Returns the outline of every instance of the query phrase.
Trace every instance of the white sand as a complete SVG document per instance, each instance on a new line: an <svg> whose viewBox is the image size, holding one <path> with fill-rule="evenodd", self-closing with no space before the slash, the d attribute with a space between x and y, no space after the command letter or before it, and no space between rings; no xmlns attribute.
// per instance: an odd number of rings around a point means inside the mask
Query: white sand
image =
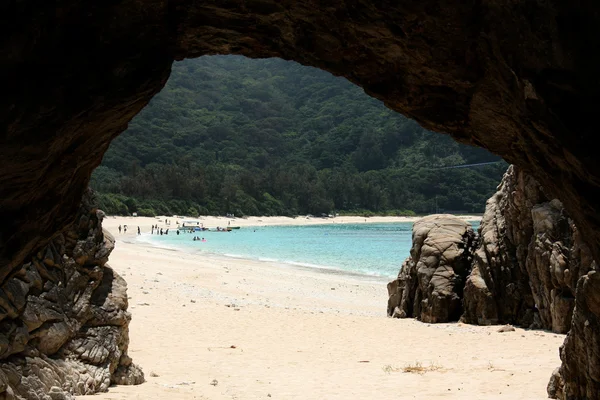
<svg viewBox="0 0 600 400"><path fill-rule="evenodd" d="M155 248L134 242L132 227L149 227L156 219L107 218L104 224L118 239L109 264L128 281L132 322L130 328L130 355L145 371L147 382L142 385L112 387L108 393L97 395L98 399L317 399L546 399L545 388L552 370L559 365L558 349L565 336L538 331L497 332L498 327L482 327L459 324L428 325L412 320L389 319L385 316L387 296L384 280L319 272L248 260L201 256ZM403 367L417 364L440 369L419 374L402 372ZM130 226L127 237L114 232L119 223ZM215 220L225 227L227 218ZM236 220L236 225L242 226L242 220Z"/></svg>
<svg viewBox="0 0 600 400"><path fill-rule="evenodd" d="M210 228L233 226L245 227L252 226L297 225L329 224L342 223L375 223L398 222L414 222L422 217L368 217L348 216L331 218L299 217L294 218L286 217L259 217L233 218L205 216L199 218L185 217L177 217L161 216L153 218L149 217L127 217L109 216L103 221L103 226L112 232L118 233L118 226L128 225L127 235L134 235L137 231L138 225L142 233L151 232L151 225L157 225L162 228L166 228L175 229L186 220L193 220L198 222L205 227ZM460 215L459 218L467 220L481 220L481 216L473 215ZM165 224L165 220L169 220L169 225Z"/></svg>

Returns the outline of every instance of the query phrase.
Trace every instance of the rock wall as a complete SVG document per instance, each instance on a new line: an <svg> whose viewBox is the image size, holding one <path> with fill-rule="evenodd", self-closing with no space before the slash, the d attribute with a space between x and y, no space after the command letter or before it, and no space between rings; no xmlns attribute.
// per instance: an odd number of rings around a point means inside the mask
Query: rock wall
<svg viewBox="0 0 600 400"><path fill-rule="evenodd" d="M496 193L488 200L480 228L480 242L474 255L473 269L467 280L464 292L465 312L462 317L463 322L479 324L509 323L527 327L548 329L558 333L568 332L575 303L575 294L578 279L594 267L593 259L573 221L567 215L560 201L548 199L540 185L532 178L512 165L505 175Z"/></svg>
<svg viewBox="0 0 600 400"><path fill-rule="evenodd" d="M416 317L424 322L445 322L457 320L462 313L462 294L465 280L470 269L472 249L476 236L469 223L450 215L435 215L422 218L413 225L413 243L410 256L404 263L397 280L388 284L389 299L388 304L388 315L402 318L409 317Z"/></svg>
<svg viewBox="0 0 600 400"><path fill-rule="evenodd" d="M548 392L551 397L566 400L600 398L600 288L600 274L596 273L597 265L579 230L567 214L561 202L556 199L549 200L539 184L520 169L510 166L496 192L488 201L477 238L473 240L474 245L463 247L472 254L462 254L463 259L471 259L462 290L453 286L452 294L462 293L462 322L482 325L511 323L529 328L540 328L568 334L560 352L562 364L554 373L548 386ZM441 303L446 309L432 309L436 315L423 315L419 310L420 299L429 295L421 290L417 265L442 259L440 251L432 253L430 259L411 249L411 255L404 263L397 280L389 283L388 315L402 318L415 317L427 322L458 321L455 302ZM421 227L433 220L449 226L437 226L438 231L455 229L456 223L452 218L434 216L418 221L413 228L413 249L422 247ZM441 240L433 236L427 240Z"/></svg>
<svg viewBox="0 0 600 400"><path fill-rule="evenodd" d="M529 244L533 230L533 224L530 210L534 205L546 200L540 186L529 176L517 172L510 166L495 194L487 201L484 215L479 230L479 244L474 254L474 261L471 273L466 281L464 305L465 312L462 318L465 322L486 325L500 323L506 323L530 325L533 321L534 303L529 285L525 263Z"/></svg>
<svg viewBox="0 0 600 400"><path fill-rule="evenodd" d="M593 259L578 230L558 199L548 200L541 186L531 177L512 165L506 173L496 193L488 200L477 238L463 244L468 253L463 256L473 261L465 269L463 287L453 291L461 294L461 300L464 311L460 319L467 323L484 325L495 324L514 324L527 327L548 329L558 333L565 333L569 330L578 279L594 268ZM394 303L400 292L405 299L411 299L420 294L420 287L413 282L414 271L422 256L418 251L421 247L424 239L420 231L433 221L437 221L436 229L431 231L428 241L447 240L435 233L456 229L457 220L448 216L426 217L416 223L413 229L413 248L410 256L404 263L397 280L390 283L390 301ZM420 316L404 306L394 315L401 317ZM438 260L443 260L443 254L435 254ZM455 231L455 241L461 236ZM430 318L430 323L441 318ZM388 314L395 314L388 307ZM436 263L435 258L426 261Z"/></svg>
<svg viewBox="0 0 600 400"><path fill-rule="evenodd" d="M78 211L76 222L63 234L57 235L9 277L0 288L0 399L33 399L48 400L67 399L74 395L92 394L106 389L112 384L138 384L144 381L144 374L128 357L128 327L130 319L125 281L106 264L114 245L114 238L102 229L103 212L93 207L91 194L88 190Z"/></svg>
<svg viewBox="0 0 600 400"><path fill-rule="evenodd" d="M591 400L600 398L600 275L595 269L580 277L577 283L576 301L571 324L571 328L560 350L561 366L552 376L548 388L548 393L550 397L562 400L571 400L580 399Z"/></svg>

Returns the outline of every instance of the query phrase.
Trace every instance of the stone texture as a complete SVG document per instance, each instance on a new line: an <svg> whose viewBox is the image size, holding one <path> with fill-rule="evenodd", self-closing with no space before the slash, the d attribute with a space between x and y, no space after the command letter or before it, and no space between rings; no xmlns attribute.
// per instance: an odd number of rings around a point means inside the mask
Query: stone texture
<svg viewBox="0 0 600 400"><path fill-rule="evenodd" d="M390 296L388 304L388 315L402 318L415 317L424 322L445 322L458 320L462 312L462 293L465 279L470 270L472 249L475 242L475 235L469 223L449 215L433 215L418 220L413 227L413 243L410 257L404 262L397 280L388 284L388 292Z"/></svg>
<svg viewBox="0 0 600 400"><path fill-rule="evenodd" d="M583 242L580 232L566 213L561 202L557 199L549 200L538 183L518 168L510 166L496 193L488 200L485 213L480 226L480 242L474 254L474 262L472 270L466 281L464 292L464 304L465 312L462 317L463 322L485 325L500 323L507 323L533 328L542 328L565 334L569 330L575 301L575 292L578 279L592 269L594 265L590 250Z"/></svg>
<svg viewBox="0 0 600 400"><path fill-rule="evenodd" d="M485 212L480 225L480 242L475 253L472 271L466 282L464 304L465 312L462 318L463 322L485 325L500 323L505 323L529 326L533 323L535 307L525 264L533 231L533 223L531 212L533 206L547 200L537 182L529 176L511 166L506 173L495 194L487 201Z"/></svg>
<svg viewBox="0 0 600 400"><path fill-rule="evenodd" d="M127 357L129 315L125 281L105 264L114 245L114 238L102 230L101 223L104 214L91 205L91 193L88 192L79 210L77 220L68 231L57 236L45 247L32 256L31 260L13 273L0 288L0 398L21 399L70 399L74 396L106 391L110 384L135 384L144 382L143 372Z"/></svg>
<svg viewBox="0 0 600 400"><path fill-rule="evenodd" d="M584 242L581 232L567 214L561 202L556 199L549 200L537 181L512 165L505 174L497 192L488 200L477 240L468 240L460 257L464 260L471 260L471 265L459 269L467 272L452 275L452 280L446 275L451 269L440 269L446 262L446 249L430 243L460 243L461 232L455 218L435 216L418 221L413 228L413 246L410 257L403 263L398 278L388 284L388 315L400 318L415 317L427 322L443 322L455 319L456 311L462 306L463 312L461 318L463 322L482 325L499 324L512 324L528 328L540 328L568 334L560 352L562 364L553 374L547 388L550 397L565 400L600 398L600 280L596 263L589 248ZM433 279L437 274L441 281ZM507 328L503 327L499 332L505 332Z"/></svg>
<svg viewBox="0 0 600 400"><path fill-rule="evenodd" d="M560 368L556 368L553 372L551 376L550 380L547 386L547 391L549 399L550 398L556 399L560 399L564 398L564 393L563 391L564 387L564 383L560 374Z"/></svg>
<svg viewBox="0 0 600 400"><path fill-rule="evenodd" d="M580 278L577 285L576 302L570 330L560 350L562 365L553 375L548 386L548 393L550 397L565 400L583 399L590 400L600 398L600 338L598 334L600 330L600 275L597 271L593 270Z"/></svg>

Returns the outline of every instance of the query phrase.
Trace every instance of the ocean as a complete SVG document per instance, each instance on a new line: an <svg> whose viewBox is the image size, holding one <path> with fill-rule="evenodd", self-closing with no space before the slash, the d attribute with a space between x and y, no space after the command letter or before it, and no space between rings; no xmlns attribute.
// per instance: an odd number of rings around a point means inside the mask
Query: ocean
<svg viewBox="0 0 600 400"><path fill-rule="evenodd" d="M412 243L412 223L367 223L363 224L332 224L297 226L277 226L245 227L229 232L202 231L177 235L175 230L170 230L168 235L158 235L144 234L137 239L157 246L175 249L191 253L208 254L265 261L288 265L391 278L397 276L402 263L409 254ZM206 242L193 241L194 236L204 237ZM474 229L478 229L479 221L470 221Z"/></svg>

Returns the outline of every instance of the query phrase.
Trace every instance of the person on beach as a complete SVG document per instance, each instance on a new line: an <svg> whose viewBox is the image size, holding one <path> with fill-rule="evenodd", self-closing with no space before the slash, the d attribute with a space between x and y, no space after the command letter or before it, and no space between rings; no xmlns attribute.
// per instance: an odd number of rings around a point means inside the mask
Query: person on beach
<svg viewBox="0 0 600 400"><path fill-rule="evenodd" d="M120 224L118 227L119 233L121 233L122 228Z"/></svg>
<svg viewBox="0 0 600 400"><path fill-rule="evenodd" d="M178 231L177 229L176 234L179 235L180 233L179 229Z"/></svg>
<svg viewBox="0 0 600 400"><path fill-rule="evenodd" d="M163 235L163 230L164 229L160 228L160 235Z"/></svg>
<svg viewBox="0 0 600 400"><path fill-rule="evenodd" d="M141 235L140 227L139 226L137 227L138 235Z"/></svg>
<svg viewBox="0 0 600 400"><path fill-rule="evenodd" d="M127 230L127 225L125 225L123 226L124 234L126 234Z"/></svg>
<svg viewBox="0 0 600 400"><path fill-rule="evenodd" d="M153 224L151 228L152 230L151 234L154 234L154 226Z"/></svg>
<svg viewBox="0 0 600 400"><path fill-rule="evenodd" d="M166 235L168 235L168 233L169 229L167 228L165 232Z"/></svg>

